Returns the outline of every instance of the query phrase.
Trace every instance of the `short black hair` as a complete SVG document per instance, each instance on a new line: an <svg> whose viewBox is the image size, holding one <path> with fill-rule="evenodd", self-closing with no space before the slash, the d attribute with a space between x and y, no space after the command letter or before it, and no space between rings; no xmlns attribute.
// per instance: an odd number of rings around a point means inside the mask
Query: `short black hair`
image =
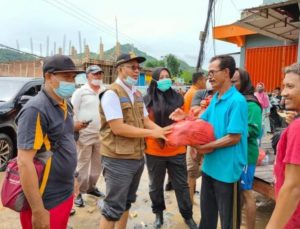
<svg viewBox="0 0 300 229"><path fill-rule="evenodd" d="M202 72L195 72L194 74L193 72L192 79L192 84L196 84L199 79L203 77L204 77L204 73Z"/></svg>
<svg viewBox="0 0 300 229"><path fill-rule="evenodd" d="M236 65L235 61L233 57L229 55L218 55L216 56L211 58L210 63L216 60L219 60L220 62L219 66L221 70L228 68L229 69L229 73L230 79L232 78L234 74L236 69Z"/></svg>

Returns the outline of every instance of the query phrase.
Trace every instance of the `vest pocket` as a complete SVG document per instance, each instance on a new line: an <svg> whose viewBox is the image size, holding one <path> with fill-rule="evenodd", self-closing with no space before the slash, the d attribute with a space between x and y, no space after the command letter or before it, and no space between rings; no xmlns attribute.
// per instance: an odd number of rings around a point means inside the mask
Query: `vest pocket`
<svg viewBox="0 0 300 229"><path fill-rule="evenodd" d="M134 123L134 116L132 110L133 109L131 103L127 102L123 102L122 104L121 102L121 107L123 115L123 122L127 124L133 125Z"/></svg>
<svg viewBox="0 0 300 229"><path fill-rule="evenodd" d="M135 139L133 138L128 138L121 136L116 136L116 152L117 154L128 155L132 155L135 151L134 147L135 145Z"/></svg>

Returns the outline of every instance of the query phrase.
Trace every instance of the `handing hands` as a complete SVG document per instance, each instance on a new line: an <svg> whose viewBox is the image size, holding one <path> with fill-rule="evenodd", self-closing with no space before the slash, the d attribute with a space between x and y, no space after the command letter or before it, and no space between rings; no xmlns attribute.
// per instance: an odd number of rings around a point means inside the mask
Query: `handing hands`
<svg viewBox="0 0 300 229"><path fill-rule="evenodd" d="M184 119L188 116L182 109L178 108L173 112L171 113L169 117L171 120L178 121L184 120Z"/></svg>
<svg viewBox="0 0 300 229"><path fill-rule="evenodd" d="M166 142L167 140L166 134L167 135L172 132L172 126L166 126L168 127L161 128L161 127L153 129L152 132L152 137L155 138L160 138L165 140Z"/></svg>

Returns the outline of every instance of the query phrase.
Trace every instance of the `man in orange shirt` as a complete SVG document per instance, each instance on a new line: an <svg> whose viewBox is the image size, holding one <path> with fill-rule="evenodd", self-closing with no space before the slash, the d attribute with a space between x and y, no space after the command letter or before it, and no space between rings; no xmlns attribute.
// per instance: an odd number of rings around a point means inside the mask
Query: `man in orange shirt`
<svg viewBox="0 0 300 229"><path fill-rule="evenodd" d="M191 107L191 103L194 96L197 91L201 89L205 89L206 78L203 72L194 72L192 78L192 85L190 89L188 90L184 96L184 105L183 109L185 113L189 113L189 111Z"/></svg>

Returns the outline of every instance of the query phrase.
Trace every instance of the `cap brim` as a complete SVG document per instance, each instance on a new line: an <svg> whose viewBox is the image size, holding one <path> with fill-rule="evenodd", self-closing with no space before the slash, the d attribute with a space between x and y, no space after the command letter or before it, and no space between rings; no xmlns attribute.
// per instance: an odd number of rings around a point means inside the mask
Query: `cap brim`
<svg viewBox="0 0 300 229"><path fill-rule="evenodd" d="M104 73L104 71L102 70L93 70L95 71L90 71L85 74L93 73L94 74L100 72Z"/></svg>
<svg viewBox="0 0 300 229"><path fill-rule="evenodd" d="M139 56L132 58L127 60L121 61L115 65L118 66L125 63L135 60L139 63L141 63L145 61L146 59L146 58Z"/></svg>
<svg viewBox="0 0 300 229"><path fill-rule="evenodd" d="M85 71L81 70L65 70L61 71L55 71L52 73L77 73L75 74L85 73Z"/></svg>

